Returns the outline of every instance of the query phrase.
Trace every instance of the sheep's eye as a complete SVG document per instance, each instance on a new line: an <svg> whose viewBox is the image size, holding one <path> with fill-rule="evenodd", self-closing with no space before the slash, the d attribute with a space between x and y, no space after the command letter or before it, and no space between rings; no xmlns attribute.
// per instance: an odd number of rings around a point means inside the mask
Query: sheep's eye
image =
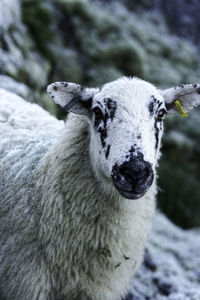
<svg viewBox="0 0 200 300"><path fill-rule="evenodd" d="M103 115L101 109L98 107L94 107L93 110L92 110L95 115L96 120L98 120L102 119Z"/></svg>
<svg viewBox="0 0 200 300"><path fill-rule="evenodd" d="M157 121L160 122L162 121L163 117L166 113L166 111L167 110L163 109L159 111L157 117Z"/></svg>

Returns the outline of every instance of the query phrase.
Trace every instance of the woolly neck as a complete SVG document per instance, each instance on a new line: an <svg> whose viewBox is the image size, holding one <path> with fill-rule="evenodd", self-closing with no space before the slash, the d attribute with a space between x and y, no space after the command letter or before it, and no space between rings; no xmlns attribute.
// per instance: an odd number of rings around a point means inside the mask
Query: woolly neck
<svg viewBox="0 0 200 300"><path fill-rule="evenodd" d="M55 221L55 214L64 216L73 212L78 214L80 218L89 220L93 223L102 214L104 214L104 219L109 211L107 218L110 220L110 215L113 214L118 218L118 214L123 215L129 211L137 209L143 204L144 200L149 198L149 194L155 193L154 183L145 196L138 200L128 200L122 197L113 186L112 182L107 182L104 178L104 182L98 182L94 175L90 161L89 154L90 132L88 121L85 117L70 114L66 122L66 126L56 143L52 146L41 162L36 173L37 182L36 183L38 193L39 191L42 211L42 215Z"/></svg>
<svg viewBox="0 0 200 300"><path fill-rule="evenodd" d="M98 258L98 269L101 268L102 262L101 254L104 248L109 244L114 254L112 262L109 268L113 268L125 251L127 256L131 255L132 251L132 244L135 240L133 228L136 223L136 232L139 225L144 226L149 226L151 217L154 211L154 186L151 187L144 197L138 200L129 200L122 198L112 185L112 183L106 181L102 183L98 182L95 177L89 159L89 143L90 139L89 124L84 118L71 115L66 122L66 127L59 138L42 160L35 174L37 199L38 199L39 225L39 237L42 244L42 248L45 249L45 260L48 261L50 276L56 276L55 283L55 289L58 289L60 283L63 288L66 286L67 278L73 276L70 272L76 271L77 276L81 276L81 281L85 279L86 273L79 270L80 265L91 273L96 264L96 259ZM140 239L144 238L149 230L145 230ZM69 270L69 265L74 267ZM70 251L72 247L74 251Z"/></svg>

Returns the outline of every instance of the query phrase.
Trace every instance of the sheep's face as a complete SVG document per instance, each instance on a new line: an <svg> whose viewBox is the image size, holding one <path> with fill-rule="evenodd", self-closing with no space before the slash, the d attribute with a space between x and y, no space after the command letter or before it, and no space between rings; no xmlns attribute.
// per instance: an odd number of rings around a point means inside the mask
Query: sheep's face
<svg viewBox="0 0 200 300"><path fill-rule="evenodd" d="M166 112L165 104L163 98L158 92L155 87L148 83L137 79L128 79L126 78L104 85L100 91L93 97L91 108L90 126L91 130L90 158L97 177L104 180L112 179L113 184L122 196L131 199L137 199L143 196L151 185L154 177L155 168L159 154L160 141L163 130L163 117Z"/></svg>
<svg viewBox="0 0 200 300"><path fill-rule="evenodd" d="M163 117L167 111L166 106L172 111L174 110L173 105L176 94L180 87L171 89L164 91L159 91L151 84L145 81L135 78L125 78L106 84L100 89L85 89L78 85L72 83L60 82L52 84L48 88L49 95L66 110L76 113L86 115L90 123L90 130L91 134L90 145L90 160L97 179L101 182L111 181L120 194L124 197L130 199L136 199L140 198L147 192L153 181L155 173L155 169L159 155L160 142L163 131ZM197 86L188 85L183 87L181 91L178 95L185 101L185 97L188 93L187 87L193 88L192 92L196 95ZM190 109L193 104L189 103L188 108ZM182 91L186 89L185 93Z"/></svg>

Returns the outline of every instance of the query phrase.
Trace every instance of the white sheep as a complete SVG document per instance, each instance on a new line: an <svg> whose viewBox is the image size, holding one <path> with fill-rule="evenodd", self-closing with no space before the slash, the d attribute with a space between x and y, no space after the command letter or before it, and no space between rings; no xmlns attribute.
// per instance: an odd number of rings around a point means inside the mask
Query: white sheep
<svg viewBox="0 0 200 300"><path fill-rule="evenodd" d="M74 300L117 300L126 295L133 276L142 259L146 240L151 226L151 220L155 206L156 182L156 170L163 127L162 120L166 112L176 112L174 101L178 99L185 110L189 110L200 103L200 85L184 85L163 91L158 90L151 84L140 79L124 77L116 81L106 84L100 89L85 88L73 83L59 82L51 84L48 88L49 95L67 111L72 112L67 119L65 128L63 122L55 119L36 105L25 102L20 98L1 89L0 94L0 172L1 176L0 185L0 294L4 299L23 300Z"/></svg>

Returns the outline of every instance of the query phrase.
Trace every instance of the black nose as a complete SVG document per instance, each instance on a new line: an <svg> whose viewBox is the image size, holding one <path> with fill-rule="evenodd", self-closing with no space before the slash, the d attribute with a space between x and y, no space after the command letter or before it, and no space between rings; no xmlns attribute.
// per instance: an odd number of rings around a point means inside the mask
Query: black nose
<svg viewBox="0 0 200 300"><path fill-rule="evenodd" d="M119 165L115 165L112 170L112 178L115 185L118 190L125 198L132 199L137 199L143 196L152 183L153 181L153 171L151 166L149 162L143 160L141 157L135 156L136 157L132 157L129 161L125 161L123 164Z"/></svg>

